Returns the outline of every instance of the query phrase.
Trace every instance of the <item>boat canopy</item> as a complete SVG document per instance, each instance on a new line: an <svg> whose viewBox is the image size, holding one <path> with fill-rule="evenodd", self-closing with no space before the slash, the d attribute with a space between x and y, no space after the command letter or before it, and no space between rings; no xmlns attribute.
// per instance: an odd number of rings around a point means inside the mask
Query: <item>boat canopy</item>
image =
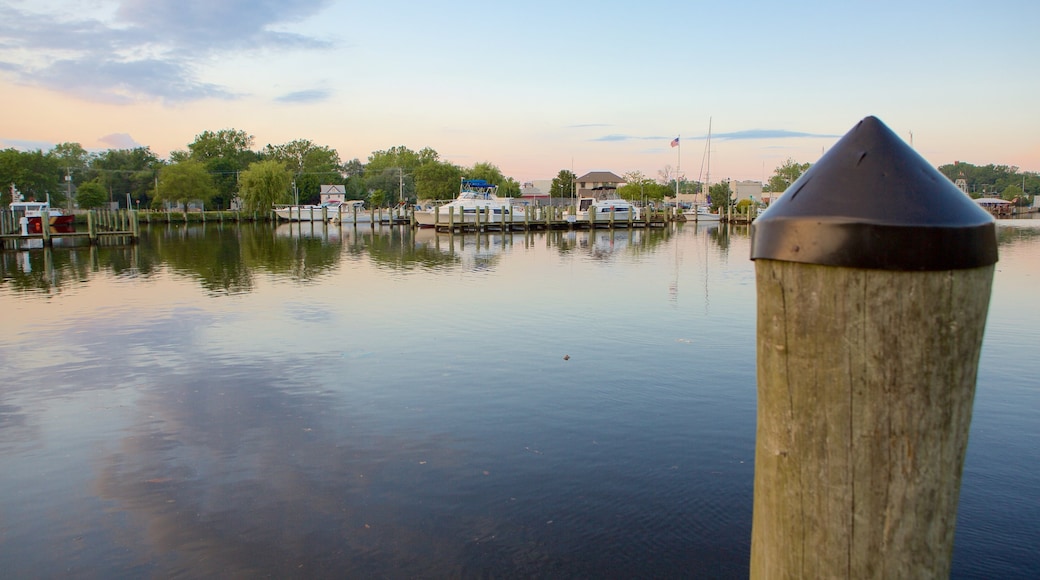
<svg viewBox="0 0 1040 580"><path fill-rule="evenodd" d="M463 179L463 185L468 187L479 188L488 188L495 187L484 179Z"/></svg>

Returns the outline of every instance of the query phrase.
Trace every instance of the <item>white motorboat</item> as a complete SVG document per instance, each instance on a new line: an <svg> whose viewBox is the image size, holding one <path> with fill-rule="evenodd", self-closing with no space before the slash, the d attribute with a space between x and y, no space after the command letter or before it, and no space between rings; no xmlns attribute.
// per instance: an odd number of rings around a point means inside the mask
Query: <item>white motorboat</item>
<svg viewBox="0 0 1040 580"><path fill-rule="evenodd" d="M288 221L324 221L330 219L334 214L338 213L338 208L343 202L336 200L316 205L293 205L274 208L274 211L278 218Z"/></svg>
<svg viewBox="0 0 1040 580"><path fill-rule="evenodd" d="M374 211L366 210L364 200L346 200L340 204L336 210L329 212L329 220L333 223L369 223L380 220L378 216L373 217Z"/></svg>
<svg viewBox="0 0 1040 580"><path fill-rule="evenodd" d="M691 208L683 211L682 214L687 221L708 222L716 222L720 221L720 214L711 213L710 208L706 205L696 205Z"/></svg>
<svg viewBox="0 0 1040 580"><path fill-rule="evenodd" d="M615 196L608 198L583 197L578 199L577 212L576 216L578 221L586 221L600 223L609 223L612 219L616 222L627 222L630 218L634 221L640 219L641 214L639 209L630 202Z"/></svg>
<svg viewBox="0 0 1040 580"><path fill-rule="evenodd" d="M438 207L414 211L415 222L422 227L434 227L437 223L446 224L450 221L454 223L477 223L479 211L480 222L490 224L524 221L524 206L513 205L508 198L500 198L496 195L498 186L491 184L484 180L465 180L461 181L460 194L452 201Z"/></svg>

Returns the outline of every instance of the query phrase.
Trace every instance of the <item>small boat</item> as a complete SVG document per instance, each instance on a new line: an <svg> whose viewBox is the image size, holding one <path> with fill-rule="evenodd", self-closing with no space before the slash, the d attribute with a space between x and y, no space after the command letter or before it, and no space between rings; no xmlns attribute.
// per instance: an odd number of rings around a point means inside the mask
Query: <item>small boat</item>
<svg viewBox="0 0 1040 580"><path fill-rule="evenodd" d="M42 212L47 212L49 226L54 229L66 231L71 231L74 226L74 215L65 213L59 208L51 208L48 201L43 202L29 201L15 201L10 204L10 209L17 216L22 215L28 219L28 233L42 233Z"/></svg>
<svg viewBox="0 0 1040 580"><path fill-rule="evenodd" d="M683 217L688 221L707 222L716 222L720 221L720 214L711 213L710 208L706 205L695 205L695 206L682 212Z"/></svg>
<svg viewBox="0 0 1040 580"><path fill-rule="evenodd" d="M338 205L335 211L330 210L329 215L329 220L333 223L369 223L379 219L377 215L374 219L373 212L365 209L365 204L364 200L346 200Z"/></svg>
<svg viewBox="0 0 1040 580"><path fill-rule="evenodd" d="M438 207L414 211L415 222L421 227L432 227L436 225L438 218L441 224L448 224L450 214L454 223L477 223L479 210L481 223L493 223L523 222L525 216L523 206L514 206L509 199L498 198L496 194L499 187L481 179L462 179L459 195L452 201Z"/></svg>
<svg viewBox="0 0 1040 580"><path fill-rule="evenodd" d="M321 221L330 219L337 212L339 207L343 202L337 200L315 205L293 205L274 208L274 211L278 218L288 221Z"/></svg>
<svg viewBox="0 0 1040 580"><path fill-rule="evenodd" d="M640 210L628 201L615 196L607 198L583 197L578 199L576 219L583 221L591 221L607 223L612 219L617 222L640 219Z"/></svg>

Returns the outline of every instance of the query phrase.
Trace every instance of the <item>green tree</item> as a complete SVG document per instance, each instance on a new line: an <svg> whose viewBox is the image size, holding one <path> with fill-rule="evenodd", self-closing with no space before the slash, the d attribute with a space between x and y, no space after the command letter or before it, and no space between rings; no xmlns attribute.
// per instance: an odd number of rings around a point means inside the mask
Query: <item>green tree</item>
<svg viewBox="0 0 1040 580"><path fill-rule="evenodd" d="M189 151L183 150L175 150L171 151L168 159L169 164L181 163L182 162L191 159L191 155Z"/></svg>
<svg viewBox="0 0 1040 580"><path fill-rule="evenodd" d="M127 194L135 201L148 205L154 190L155 180L162 163L147 146L132 149L108 150L94 157L87 172L88 180L96 180L109 191L109 201L115 201L121 206L126 205Z"/></svg>
<svg viewBox="0 0 1040 580"><path fill-rule="evenodd" d="M497 195L504 197L519 197L520 193L520 184L514 179L505 177L499 168L490 162L485 161L477 163L471 168L465 172L468 179L482 179L490 183L498 186L498 190Z"/></svg>
<svg viewBox="0 0 1040 580"><path fill-rule="evenodd" d="M648 178L640 171L632 171L624 174L625 184L618 188L617 192L619 196L627 200L643 202L645 200L649 199L646 195L648 186L654 182Z"/></svg>
<svg viewBox="0 0 1040 580"><path fill-rule="evenodd" d="M806 171L810 168L810 163L805 163L799 164L789 157L784 163L777 167L764 188L764 191L775 192L783 192Z"/></svg>
<svg viewBox="0 0 1040 580"><path fill-rule="evenodd" d="M352 175L347 178L345 185L345 194L347 199L367 199L364 178L360 176L354 176Z"/></svg>
<svg viewBox="0 0 1040 580"><path fill-rule="evenodd" d="M365 165L362 164L359 159L355 158L343 164L342 171L348 178L353 177L364 177Z"/></svg>
<svg viewBox="0 0 1040 580"><path fill-rule="evenodd" d="M275 203L284 203L290 201L289 187L292 181L292 174L281 162L273 160L254 162L241 174L240 183L240 194L243 200L245 211L249 212L268 213Z"/></svg>
<svg viewBox="0 0 1040 580"><path fill-rule="evenodd" d="M709 198L711 203L711 207L713 211L719 208L728 207L731 199L731 193L728 180L727 182L722 182L709 186Z"/></svg>
<svg viewBox="0 0 1040 580"><path fill-rule="evenodd" d="M66 199L65 188L61 185L64 174L56 159L38 150L23 152L12 149L4 150L0 167L0 175L4 180L3 187L7 190L5 199L10 200L12 185L20 192L25 200L50 201L53 206L63 205Z"/></svg>
<svg viewBox="0 0 1040 580"><path fill-rule="evenodd" d="M207 204L217 192L210 175L200 161L188 160L163 167L160 173L157 202L164 202L176 204L184 204L197 200Z"/></svg>
<svg viewBox="0 0 1040 580"><path fill-rule="evenodd" d="M231 129L223 129L216 132L206 131L196 136L195 141L187 146L190 158L204 163L207 170L212 176L218 192L213 199L214 206L221 208L227 208L238 191L238 174L259 158L259 153L252 150L254 137L241 130Z"/></svg>
<svg viewBox="0 0 1040 580"><path fill-rule="evenodd" d="M458 195L461 180L464 174L463 169L451 163L435 162L424 164L416 169L414 175L415 187L417 199L430 200L445 200L452 199Z"/></svg>
<svg viewBox="0 0 1040 580"><path fill-rule="evenodd" d="M505 180L504 176L498 167L487 161L474 164L471 168L466 171L466 177L469 179L482 179L492 184L498 185Z"/></svg>
<svg viewBox="0 0 1040 580"><path fill-rule="evenodd" d="M21 153L17 150L13 148L7 148L0 151L0 207L6 208L11 201L11 188L15 186L20 179L21 167Z"/></svg>
<svg viewBox="0 0 1040 580"><path fill-rule="evenodd" d="M378 172L366 171L367 177L365 181L367 186L371 190L378 190L384 193L384 201L391 203L416 199L414 179L412 175L399 168L385 168Z"/></svg>
<svg viewBox="0 0 1040 580"><path fill-rule="evenodd" d="M95 180L79 184L76 193L76 201L79 207L83 209L94 209L100 207L106 203L109 197L107 189Z"/></svg>
<svg viewBox="0 0 1040 580"><path fill-rule="evenodd" d="M568 170L561 170L558 174L552 181L550 188L550 198L565 198L572 197L574 190L574 186L576 179L576 175L572 172Z"/></svg>
<svg viewBox="0 0 1040 580"><path fill-rule="evenodd" d="M383 190L387 202L401 198L401 180L404 179L404 196L406 200L416 199L439 191L440 187L435 187L425 192L419 193L416 184L417 172L422 167L440 164L439 155L436 151L428 147L416 152L404 146L396 146L386 150L375 151L371 154L364 168L365 188L369 191ZM432 175L439 171L435 169L426 172L427 186Z"/></svg>
<svg viewBox="0 0 1040 580"><path fill-rule="evenodd" d="M646 196L649 201L662 201L667 197L674 197L674 189L667 185L655 182L650 182L645 189Z"/></svg>
<svg viewBox="0 0 1040 580"><path fill-rule="evenodd" d="M954 182L960 179L964 179L969 195L976 198L985 195L1002 194L1009 186L1017 186L1025 195L1019 197L1020 201L1024 201L1040 192L1040 174L1033 172L1020 172L1018 167L1013 166L989 164L984 166L977 166L970 163L960 162L939 166L938 170Z"/></svg>
<svg viewBox="0 0 1040 580"><path fill-rule="evenodd" d="M427 148L418 153L403 146L396 146L386 150L375 151L369 157L365 169L366 175L380 174L388 169L401 169L409 173L416 169L423 163L438 161L439 156L434 150Z"/></svg>
<svg viewBox="0 0 1040 580"><path fill-rule="evenodd" d="M512 198L520 197L521 193L521 184L512 177L506 177L504 181L499 184L498 195L502 197L514 197Z"/></svg>
<svg viewBox="0 0 1040 580"><path fill-rule="evenodd" d="M65 142L55 146L47 153L57 161L58 166L64 170L64 174L61 178L64 183L67 194L75 186L86 181L87 176L86 171L91 160L91 155L78 143Z"/></svg>
<svg viewBox="0 0 1040 580"><path fill-rule="evenodd" d="M341 163L338 153L329 147L317 145L307 139L299 139L282 145L274 146L268 145L264 154L264 158L282 162L294 176L301 203L317 203L320 198L320 185L325 184L343 184L344 178L341 172Z"/></svg>
<svg viewBox="0 0 1040 580"><path fill-rule="evenodd" d="M248 157L256 157L252 150L254 142L254 137L241 130L233 129L223 129L216 132L205 131L197 135L192 143L188 145L188 150L191 157L202 162L208 161L212 159L227 159L237 161L249 161Z"/></svg>
<svg viewBox="0 0 1040 580"><path fill-rule="evenodd" d="M1018 204L1022 201L1024 197L1022 189L1017 185L1010 185L1005 187L1001 193L1001 197L1003 200L1015 202Z"/></svg>

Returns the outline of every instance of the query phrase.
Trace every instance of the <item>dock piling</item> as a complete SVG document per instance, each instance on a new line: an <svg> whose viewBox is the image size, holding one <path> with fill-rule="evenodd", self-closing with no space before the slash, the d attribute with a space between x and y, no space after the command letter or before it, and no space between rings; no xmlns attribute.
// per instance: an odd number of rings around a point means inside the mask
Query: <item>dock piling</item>
<svg viewBox="0 0 1040 580"><path fill-rule="evenodd" d="M936 578L949 577L958 497L971 416L977 369L997 253L994 221L875 117L861 121L752 224L751 258L755 261L757 293L757 379L758 399L750 578Z"/></svg>

